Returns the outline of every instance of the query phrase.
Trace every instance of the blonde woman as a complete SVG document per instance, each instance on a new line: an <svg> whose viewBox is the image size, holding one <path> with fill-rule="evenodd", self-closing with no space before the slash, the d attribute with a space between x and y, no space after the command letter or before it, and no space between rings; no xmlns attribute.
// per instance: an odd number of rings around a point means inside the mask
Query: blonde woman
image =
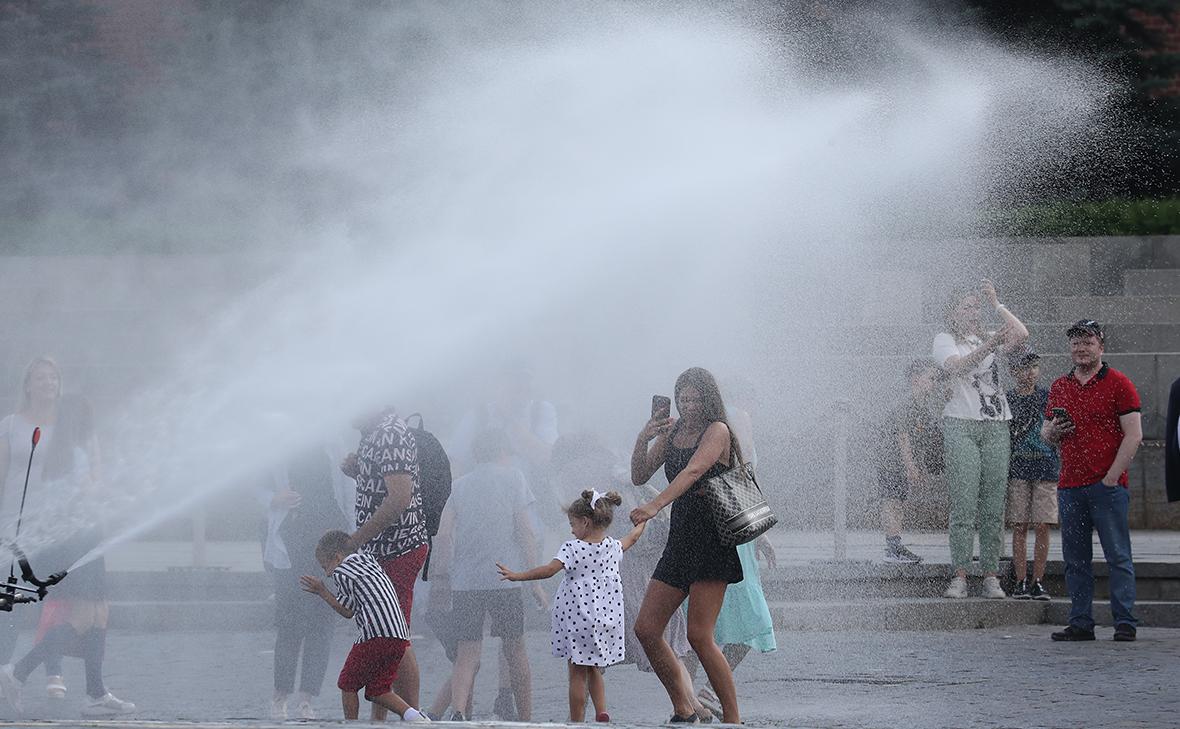
<svg viewBox="0 0 1180 729"><path fill-rule="evenodd" d="M949 375L950 396L944 408L944 444L947 482L950 493L949 541L955 574L943 596L958 600L968 595L966 578L978 532L980 569L984 572L983 596L998 599L1006 597L998 581L998 565L1003 543L1003 514L1006 495L1010 450L1008 421L1013 417L1000 380L999 355L1019 348L1028 338L1028 328L999 300L993 283L985 278L978 291L954 291L944 311L946 330L935 336L931 356ZM981 313L985 305L1001 323L996 331L985 331Z"/></svg>

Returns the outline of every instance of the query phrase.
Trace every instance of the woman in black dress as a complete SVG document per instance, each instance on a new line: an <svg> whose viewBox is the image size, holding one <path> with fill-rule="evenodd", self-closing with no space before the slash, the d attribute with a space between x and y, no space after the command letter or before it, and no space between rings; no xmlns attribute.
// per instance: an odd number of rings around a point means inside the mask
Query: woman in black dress
<svg viewBox="0 0 1180 729"><path fill-rule="evenodd" d="M732 459L741 461L740 449L729 426L723 402L713 375L701 368L691 368L679 376L673 393L680 419L653 417L639 434L632 456L632 481L642 486L662 464L669 484L656 498L632 511L631 520L635 525L653 518L662 508L672 505L668 542L649 584L636 621L635 632L674 706L673 722L697 720L676 657L664 637L664 630L673 613L688 599L688 639L721 703L725 723L741 723L732 674L724 655L714 640L715 625L728 584L740 582L744 577L736 548L721 545L706 500L694 493L698 483L728 470Z"/></svg>

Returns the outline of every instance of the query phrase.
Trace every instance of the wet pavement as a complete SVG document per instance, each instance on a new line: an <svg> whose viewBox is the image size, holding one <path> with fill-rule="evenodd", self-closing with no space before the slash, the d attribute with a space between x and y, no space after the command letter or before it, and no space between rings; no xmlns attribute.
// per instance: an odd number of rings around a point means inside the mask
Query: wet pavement
<svg viewBox="0 0 1180 729"><path fill-rule="evenodd" d="M1138 643L1112 643L1109 628L1100 628L1098 642L1062 644L1049 641L1050 626L1015 626L955 632L874 632L780 633L778 652L750 656L735 674L746 725L860 729L894 727L1156 727L1174 724L1180 713L1180 694L1173 690L1180 645L1180 630L1143 628ZM172 723L202 722L209 726L268 724L273 637L267 632L199 633L142 633L114 630L109 637L106 673L109 689L138 705L138 711L112 724L79 719L83 681L80 661L66 659L67 698L56 702L45 697L43 673L34 673L25 689L25 713L21 718L3 709L0 724L26 726L43 719L65 726L122 726L127 720ZM655 677L625 665L606 671L608 707L615 722L624 725L657 725L667 720L671 709ZM549 656L547 634L540 631L528 633L538 723L566 720L566 672L562 662ZM350 628L341 621L323 694L315 702L321 724L337 723L342 717L333 680L351 640ZM428 702L450 668L437 642L425 636L416 642L423 669L424 704ZM494 642L488 640L477 685L474 719L488 722L496 688ZM25 634L17 649L26 647L32 636Z"/></svg>

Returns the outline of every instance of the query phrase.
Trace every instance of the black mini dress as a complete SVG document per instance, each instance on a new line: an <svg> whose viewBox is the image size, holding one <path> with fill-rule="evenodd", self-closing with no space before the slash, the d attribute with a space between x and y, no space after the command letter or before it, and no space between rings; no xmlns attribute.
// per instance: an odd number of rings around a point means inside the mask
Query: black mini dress
<svg viewBox="0 0 1180 729"><path fill-rule="evenodd" d="M731 584L743 581L743 572L736 548L722 545L715 528L711 511L706 500L694 493L702 481L724 472L729 467L720 463L713 465L691 488L672 503L668 539L661 558L651 578L686 592L695 581L723 581ZM673 445L675 428L667 443L665 462L665 474L669 484L685 469L697 448L704 433L691 448L678 448Z"/></svg>

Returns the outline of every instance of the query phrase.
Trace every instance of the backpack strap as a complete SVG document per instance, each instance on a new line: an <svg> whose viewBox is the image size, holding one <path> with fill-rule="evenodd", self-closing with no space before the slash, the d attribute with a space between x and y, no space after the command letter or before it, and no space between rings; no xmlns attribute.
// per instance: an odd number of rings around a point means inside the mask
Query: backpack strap
<svg viewBox="0 0 1180 729"><path fill-rule="evenodd" d="M422 578L423 582L429 581L429 572L431 557L433 553L433 546L432 537L428 532L428 552L424 561L422 572Z"/></svg>

